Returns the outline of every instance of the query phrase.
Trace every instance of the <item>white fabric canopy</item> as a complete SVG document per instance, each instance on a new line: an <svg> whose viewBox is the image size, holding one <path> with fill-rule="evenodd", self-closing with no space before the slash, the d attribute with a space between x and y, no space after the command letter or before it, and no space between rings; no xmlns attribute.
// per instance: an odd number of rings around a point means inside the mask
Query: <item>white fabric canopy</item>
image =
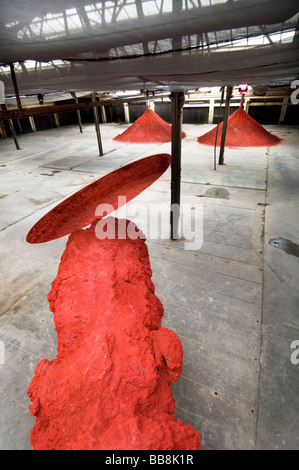
<svg viewBox="0 0 299 470"><path fill-rule="evenodd" d="M247 83L251 85L284 85L299 77L298 0L201 0L103 0L92 2L88 0L0 0L0 63L2 67L0 78L5 84L7 94L14 92L7 63L15 62L20 93L91 90L100 91L126 90L142 88L180 90L204 86Z"/></svg>

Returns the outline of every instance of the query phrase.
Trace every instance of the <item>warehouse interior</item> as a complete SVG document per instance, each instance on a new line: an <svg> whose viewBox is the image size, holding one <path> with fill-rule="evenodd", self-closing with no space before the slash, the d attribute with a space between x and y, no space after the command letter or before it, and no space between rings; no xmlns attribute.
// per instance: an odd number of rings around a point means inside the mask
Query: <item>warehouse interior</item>
<svg viewBox="0 0 299 470"><path fill-rule="evenodd" d="M2 0L0 7L0 241L1 248L0 339L0 399L1 407L0 448L4 450L31 450L30 435L34 422L29 410L27 391L39 360L54 360L57 352L57 336L47 297L67 241L67 236L33 246L26 242L26 235L35 223L67 197L109 173L142 158L161 153L172 154L172 166L156 181L136 198L136 203L148 209L153 204L161 204L164 224L149 229L146 213L134 213L134 202L116 211L116 216L133 218L146 235L155 291L164 308L162 326L176 332L184 350L182 374L172 386L176 418L191 425L200 435L202 450L298 450L299 379L298 288L299 260L298 183L299 107L299 60L298 3L294 0L147 0L104 0L92 3L87 0L34 1ZM202 145L197 140L238 110L241 104L248 115L281 140L278 145L246 146L226 146ZM119 142L113 139L130 127L149 107L173 127L170 142L142 143ZM184 208L191 208L194 237L198 228L201 239L198 246L189 246L169 212L171 202L181 203L180 221L184 220Z"/></svg>

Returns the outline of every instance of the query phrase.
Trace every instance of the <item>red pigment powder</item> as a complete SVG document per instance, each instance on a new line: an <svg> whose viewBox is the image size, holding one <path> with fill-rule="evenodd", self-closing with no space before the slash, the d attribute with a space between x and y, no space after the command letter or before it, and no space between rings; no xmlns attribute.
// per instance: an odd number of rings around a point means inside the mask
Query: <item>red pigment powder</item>
<svg viewBox="0 0 299 470"><path fill-rule="evenodd" d="M159 154L141 159L120 168L99 179L80 190L65 200L49 212L34 225L27 235L26 241L33 244L45 242L59 238L69 234L76 230L86 227L96 219L96 210L100 204L110 204L111 210L107 214L112 212L125 203L134 198L158 179L167 169L171 162L171 156L168 154ZM124 196L122 204L117 196Z"/></svg>
<svg viewBox="0 0 299 470"><path fill-rule="evenodd" d="M58 337L58 353L53 361L43 359L37 366L28 393L31 402L31 415L35 417L35 423L31 433L31 442L33 450L201 450L200 435L190 425L174 418L175 402L172 396L171 385L181 375L183 351L180 341L174 332L160 326L164 308L155 293L147 247L144 239L98 239L95 234L97 220L88 229L77 231L70 235L48 298ZM107 228L113 220L118 225L118 219L107 217Z"/></svg>
<svg viewBox="0 0 299 470"><path fill-rule="evenodd" d="M157 114L151 109L147 108L143 115L136 120L128 129L121 134L116 136L113 140L122 142L139 143L160 143L167 142L171 141L172 126L166 122ZM185 138L185 133L182 131L182 138Z"/></svg>
<svg viewBox="0 0 299 470"><path fill-rule="evenodd" d="M229 116L228 121L226 139L225 145L228 147L254 147L273 146L278 144L282 141L277 137L266 130L240 107L240 108ZM200 144L215 146L217 127L197 139ZM216 146L221 146L221 141L223 125L223 121L219 126Z"/></svg>

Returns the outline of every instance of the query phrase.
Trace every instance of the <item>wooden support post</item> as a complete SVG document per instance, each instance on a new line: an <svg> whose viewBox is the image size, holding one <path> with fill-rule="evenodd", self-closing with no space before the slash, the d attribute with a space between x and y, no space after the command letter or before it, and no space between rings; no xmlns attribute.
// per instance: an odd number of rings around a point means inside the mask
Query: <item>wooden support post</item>
<svg viewBox="0 0 299 470"><path fill-rule="evenodd" d="M247 98L246 96L244 106L244 110L248 115L250 103L250 98Z"/></svg>
<svg viewBox="0 0 299 470"><path fill-rule="evenodd" d="M171 169L171 211L170 215L171 235L171 239L174 240L179 238L180 202L181 180L181 149L182 127L182 122L184 99L184 92L175 92L171 94L172 102L172 131L171 152L172 156Z"/></svg>
<svg viewBox="0 0 299 470"><path fill-rule="evenodd" d="M127 103L123 103L124 110L125 122L127 124L131 123L130 122L129 108L129 104Z"/></svg>
<svg viewBox="0 0 299 470"><path fill-rule="evenodd" d="M18 87L13 63L8 64L10 65L11 76L14 88L17 104L18 109L21 113L22 109L22 106L20 97Z"/></svg>
<svg viewBox="0 0 299 470"><path fill-rule="evenodd" d="M16 149L19 150L21 149L19 145L19 144L15 130L14 125L12 119L9 119L8 121L10 130L15 143Z"/></svg>
<svg viewBox="0 0 299 470"><path fill-rule="evenodd" d="M227 86L226 101L224 118L223 125L221 143L219 158L219 163L218 161L219 166L224 164L224 153L226 136L228 119L229 116L230 100L232 96L233 88L232 86Z"/></svg>
<svg viewBox="0 0 299 470"><path fill-rule="evenodd" d="M12 119L8 119L8 122L10 130L12 136L17 150L19 150L21 149L17 138L17 134L16 134L14 126L13 121ZM1 111L7 111L7 108L5 104L1 104ZM4 135L6 135L5 132L5 127L4 130ZM3 123L4 125L4 120Z"/></svg>
<svg viewBox="0 0 299 470"><path fill-rule="evenodd" d="M0 131L2 139L7 138L6 132L5 129L5 124L3 119L0 119ZM5 112L6 108L5 104L0 103L0 110Z"/></svg>
<svg viewBox="0 0 299 470"><path fill-rule="evenodd" d="M3 139L7 137L6 134L5 130L2 125L2 122L0 125L0 130L1 138Z"/></svg>
<svg viewBox="0 0 299 470"><path fill-rule="evenodd" d="M98 144L99 151L99 155L102 156L103 156L103 151L101 137L100 131L99 120L98 107L94 106L93 107L93 111L95 126ZM92 96L94 103L96 100L96 96L94 92Z"/></svg>
<svg viewBox="0 0 299 470"><path fill-rule="evenodd" d="M59 128L60 126L59 117L58 113L54 113L54 118L56 127Z"/></svg>
<svg viewBox="0 0 299 470"><path fill-rule="evenodd" d="M285 97L284 97L282 106L279 120L279 124L282 124L284 122L287 110L289 99L289 97L287 96Z"/></svg>
<svg viewBox="0 0 299 470"><path fill-rule="evenodd" d="M150 109L155 112L155 104L153 100L150 100L149 103L149 109Z"/></svg>
<svg viewBox="0 0 299 470"><path fill-rule="evenodd" d="M76 110L77 118L80 131L80 133L83 133L82 124L81 119L80 110ZM71 94L74 99L76 103L77 105L78 103L78 99L75 92L71 92Z"/></svg>
<svg viewBox="0 0 299 470"><path fill-rule="evenodd" d="M33 116L29 116L29 120L32 132L36 133L37 131L35 123L34 118Z"/></svg>
<svg viewBox="0 0 299 470"><path fill-rule="evenodd" d="M21 133L23 133L22 127L21 124L20 119L17 119L17 122L20 134Z"/></svg>
<svg viewBox="0 0 299 470"><path fill-rule="evenodd" d="M101 106L101 110L102 120L105 125L107 123L107 119L106 114L105 106Z"/></svg>
<svg viewBox="0 0 299 470"><path fill-rule="evenodd" d="M214 99L210 99L209 108L208 124L213 124L214 114L214 107L215 101Z"/></svg>

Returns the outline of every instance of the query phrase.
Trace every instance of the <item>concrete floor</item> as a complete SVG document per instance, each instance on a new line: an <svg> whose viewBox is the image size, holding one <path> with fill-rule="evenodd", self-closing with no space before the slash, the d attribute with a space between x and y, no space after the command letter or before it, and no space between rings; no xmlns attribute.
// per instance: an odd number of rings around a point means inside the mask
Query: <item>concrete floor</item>
<svg viewBox="0 0 299 470"><path fill-rule="evenodd" d="M299 153L299 129L294 127L265 126L269 130L286 140L278 146L270 148L225 149L225 165L213 169L213 148L198 145L196 138L214 126L183 125L187 135L182 144L182 203L193 207L193 224L201 235L201 207L203 211L203 246L199 249L186 251L186 240L170 241L168 237L168 223L163 233L147 240L157 295L165 307L163 326L174 330L181 340L184 350L183 373L172 388L176 402L176 416L197 429L202 437L203 449L299 449L299 364L291 361L292 341L299 340L298 295L299 258L267 243L274 238L283 237L299 245ZM157 153L170 152L170 143L158 145L130 145L114 142L112 138L128 126L107 124L101 128L105 155L99 159L94 125L85 125L83 134L74 126L18 136L22 150L15 150L12 139L0 140L0 245L1 249L0 338L0 449L22 450L31 449L29 437L34 421L27 408L31 404L26 394L36 365L42 358L53 359L56 354L56 334L46 298L55 275L68 237L40 245L30 245L25 242L26 233L38 219L68 195L105 174L135 159ZM163 212L167 221L170 190L170 169L161 178L135 200L148 208L154 203L167 204ZM147 215L142 211L135 220L148 235ZM119 211L118 216L135 206L131 204Z"/></svg>

